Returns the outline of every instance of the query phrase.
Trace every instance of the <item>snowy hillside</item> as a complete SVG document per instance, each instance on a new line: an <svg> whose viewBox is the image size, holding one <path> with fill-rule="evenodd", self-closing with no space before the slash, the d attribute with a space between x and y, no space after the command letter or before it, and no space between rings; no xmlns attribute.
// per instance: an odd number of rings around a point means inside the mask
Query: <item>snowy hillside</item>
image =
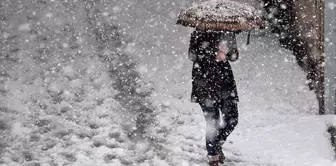
<svg viewBox="0 0 336 166"><path fill-rule="evenodd" d="M191 29L175 25L177 14L189 1L167 1L159 0L128 1L108 0L94 1L90 0L66 1L41 0L37 1L2 0L0 4L0 49L0 165L9 166L59 165L98 166L104 165L119 166L123 165L146 166L152 165L169 166L205 166L205 122L199 106L189 102L191 87L191 63L186 56ZM246 34L239 34L239 49L241 57L238 62L232 64L238 86L240 118L238 126L223 149L228 157L228 165L262 166L275 165L316 165L327 166L332 165L334 156L327 132L327 124L336 121L334 116L317 116L317 105L313 92L309 91L305 83L305 76L296 64L293 56L287 51L281 48L273 35L266 32L252 34L251 45L245 46Z"/></svg>

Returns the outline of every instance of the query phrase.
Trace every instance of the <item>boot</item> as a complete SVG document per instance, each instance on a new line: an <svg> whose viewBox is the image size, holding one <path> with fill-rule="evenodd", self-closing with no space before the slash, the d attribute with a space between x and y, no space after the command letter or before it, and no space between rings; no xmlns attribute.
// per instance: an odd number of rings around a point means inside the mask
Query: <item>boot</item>
<svg viewBox="0 0 336 166"><path fill-rule="evenodd" d="M217 150L219 157L219 161L222 165L223 164L225 160L225 156L222 150L222 146L224 145L225 141L220 141L219 146L217 148L218 152Z"/></svg>
<svg viewBox="0 0 336 166"><path fill-rule="evenodd" d="M219 163L224 164L225 159L226 159L224 154L222 150L219 152Z"/></svg>
<svg viewBox="0 0 336 166"><path fill-rule="evenodd" d="M219 161L211 161L213 162L209 162L209 166L219 166Z"/></svg>
<svg viewBox="0 0 336 166"><path fill-rule="evenodd" d="M214 155L216 156L208 156L209 164L209 166L219 166L219 155Z"/></svg>

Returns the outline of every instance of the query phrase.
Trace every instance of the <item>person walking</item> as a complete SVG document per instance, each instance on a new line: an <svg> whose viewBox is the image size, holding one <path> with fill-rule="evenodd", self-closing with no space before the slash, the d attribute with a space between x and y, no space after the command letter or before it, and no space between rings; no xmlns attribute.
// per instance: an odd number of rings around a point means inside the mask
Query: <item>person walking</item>
<svg viewBox="0 0 336 166"><path fill-rule="evenodd" d="M199 104L203 112L206 123L206 149L208 153L209 166L218 166L220 162L224 164L225 156L222 150L223 145L238 123L238 111L237 104L239 100L236 85L231 67L229 61L233 62L238 59L239 55L234 31L224 31L202 30L197 29L192 32L189 46L188 57L193 63L192 76L192 86L191 101Z"/></svg>

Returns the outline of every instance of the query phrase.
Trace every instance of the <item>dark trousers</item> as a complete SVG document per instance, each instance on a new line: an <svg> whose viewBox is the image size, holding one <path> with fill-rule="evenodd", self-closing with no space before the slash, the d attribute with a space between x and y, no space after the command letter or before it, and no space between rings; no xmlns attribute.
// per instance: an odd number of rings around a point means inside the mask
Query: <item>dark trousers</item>
<svg viewBox="0 0 336 166"><path fill-rule="evenodd" d="M233 100L223 100L223 101L212 104L201 103L200 105L203 111L205 117L206 123L206 147L209 156L214 156L220 153L223 145L227 139L227 137L231 134L235 127L238 123L238 111L237 104L238 103ZM222 115L221 117L220 115L220 111Z"/></svg>

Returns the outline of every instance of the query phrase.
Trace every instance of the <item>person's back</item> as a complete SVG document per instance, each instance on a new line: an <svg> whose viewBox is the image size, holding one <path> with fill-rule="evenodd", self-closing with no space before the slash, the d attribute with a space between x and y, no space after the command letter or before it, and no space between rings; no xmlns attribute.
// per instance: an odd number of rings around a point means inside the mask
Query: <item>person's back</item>
<svg viewBox="0 0 336 166"><path fill-rule="evenodd" d="M236 61L239 56L234 32L228 31L212 31L196 30L192 33L191 37L188 56L191 61L193 61L192 80L192 88L191 101L194 102L199 103L203 111L207 123L206 144L210 165L216 166L220 162L224 162L224 155L221 149L229 134L231 133L238 122L238 112L237 107L238 97L236 85L231 67L228 61ZM224 126L219 126L220 118L222 118L226 125ZM220 117L220 110L224 116Z"/></svg>
<svg viewBox="0 0 336 166"><path fill-rule="evenodd" d="M215 31L202 31L196 30L192 33L191 37L188 56L190 60L194 61L192 74L193 84L192 102L202 103L206 101L213 102L219 100L233 97L238 101L236 86L231 68L231 67L228 61L236 61L239 56L235 37L235 33L230 31L219 32ZM232 97L232 93L237 94ZM223 55L225 57L219 57Z"/></svg>

